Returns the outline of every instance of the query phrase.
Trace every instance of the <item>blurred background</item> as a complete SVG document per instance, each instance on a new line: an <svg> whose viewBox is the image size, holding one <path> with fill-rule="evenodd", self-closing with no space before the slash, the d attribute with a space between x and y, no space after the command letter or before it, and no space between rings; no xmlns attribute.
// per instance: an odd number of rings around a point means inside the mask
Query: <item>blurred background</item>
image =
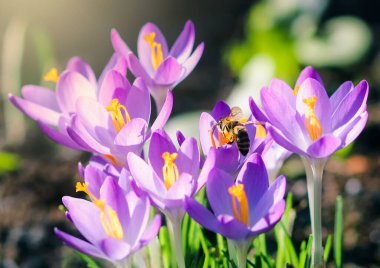
<svg viewBox="0 0 380 268"><path fill-rule="evenodd" d="M324 178L323 219L325 236L333 232L335 198L340 193L344 199L344 267L380 267L380 102L380 18L378 1L330 0L270 0L248 1L204 0L182 1L169 0L153 1L125 1L75 0L57 1L40 0L26 1L16 0L10 1L0 0L0 263L0 267L81 267L80 257L54 237L53 227L58 226L66 230L71 229L59 207L63 195L75 196L74 187L79 178L76 169L77 161L87 162L89 156L56 145L41 134L37 125L7 103L7 93L19 94L23 84L41 84L44 72L56 65L61 71L72 56L80 56L90 64L98 76L113 52L109 37L111 28L116 28L132 50L136 51L137 36L140 28L149 21L158 25L171 45L189 18L194 22L196 31L196 44L205 41L205 51L196 69L174 91L175 100L172 118L166 128L173 133L178 127L188 135L197 135L198 121L201 111L211 110L217 100L225 98L230 105L239 105L248 113L248 96L253 96L257 101L260 88L269 84L271 77L277 77L293 85L300 70L308 64L317 68L330 95L343 81L350 80L356 83L365 78L371 84L368 104L369 120L366 128L352 146L338 153L329 161ZM296 244L308 237L310 230L304 169L298 157L293 157L284 164L283 171L289 179L288 190L293 192L297 214L293 235Z"/></svg>

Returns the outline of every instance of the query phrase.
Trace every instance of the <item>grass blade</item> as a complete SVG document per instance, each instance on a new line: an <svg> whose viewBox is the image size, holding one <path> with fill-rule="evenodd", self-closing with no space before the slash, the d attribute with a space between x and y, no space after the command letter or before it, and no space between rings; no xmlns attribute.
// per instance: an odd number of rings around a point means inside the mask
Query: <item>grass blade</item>
<svg viewBox="0 0 380 268"><path fill-rule="evenodd" d="M331 250L332 244L332 236L329 234L327 238L325 247L324 252L324 262L327 263Z"/></svg>
<svg viewBox="0 0 380 268"><path fill-rule="evenodd" d="M336 200L335 218L334 235L334 257L335 265L337 268L341 268L342 266L342 252L343 232L343 200L341 196L338 196Z"/></svg>

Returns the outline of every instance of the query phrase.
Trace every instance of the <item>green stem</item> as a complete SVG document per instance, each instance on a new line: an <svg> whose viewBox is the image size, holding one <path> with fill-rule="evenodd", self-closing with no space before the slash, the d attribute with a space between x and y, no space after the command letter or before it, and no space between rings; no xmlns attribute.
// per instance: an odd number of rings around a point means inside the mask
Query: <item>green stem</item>
<svg viewBox="0 0 380 268"><path fill-rule="evenodd" d="M312 258L312 267L317 268L324 267L322 239L322 219L321 215L322 211L321 205L322 197L322 182L323 172L327 159L313 159L302 157L303 162L305 167L307 178L307 183L309 203L311 221L311 225L313 237Z"/></svg>
<svg viewBox="0 0 380 268"><path fill-rule="evenodd" d="M240 241L232 240L228 239L228 246L230 253L230 258L235 257L233 259L238 268L246 268L247 260L247 253L249 245L252 243L253 238L249 238L248 240L238 240ZM235 255L231 256L231 253Z"/></svg>
<svg viewBox="0 0 380 268"><path fill-rule="evenodd" d="M177 221L173 220L168 217L167 218L168 226L170 234L171 245L172 249L172 256L175 255L174 268L177 264L179 268L185 268L185 263L184 256L182 239L181 224L182 220Z"/></svg>

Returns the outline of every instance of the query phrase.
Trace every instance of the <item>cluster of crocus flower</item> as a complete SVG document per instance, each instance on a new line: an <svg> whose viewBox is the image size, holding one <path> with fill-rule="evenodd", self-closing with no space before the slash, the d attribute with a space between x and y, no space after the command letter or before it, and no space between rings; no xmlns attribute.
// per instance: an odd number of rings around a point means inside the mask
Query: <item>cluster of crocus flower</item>
<svg viewBox="0 0 380 268"><path fill-rule="evenodd" d="M293 90L278 78L261 91L262 109L250 98L251 116L231 116L234 109L221 100L217 103L211 113L202 113L199 122L200 143L203 153L202 157L196 138L184 136L179 130L177 134L178 147L163 129L171 113L173 102L172 89L194 69L203 52L203 42L192 53L195 36L193 23L188 21L170 51L160 30L150 22L141 29L138 39L138 58L129 48L114 29L111 33L111 40L115 51L98 80L88 64L78 57L71 59L61 74L54 68L45 75L45 80L56 84L56 91L37 86L23 86L22 97L8 96L13 105L36 121L47 136L56 142L73 149L91 152L93 156L86 167L79 164L79 174L85 180L76 184L76 191L85 193L88 199L63 197L67 217L81 233L83 240L56 229L56 234L68 245L86 254L108 260L118 267L129 267L132 260L131 256L157 236L161 225L161 215L150 218L151 205L166 217L178 266L185 267L181 228L182 219L186 213L205 228L227 238L231 255L238 267L246 267L247 251L254 237L273 228L283 215L285 207L286 178L282 175L276 177L284 159L292 153L301 154L306 167L314 244L313 263L320 266L322 248L320 218L321 181L324 164L332 153L352 142L363 129L367 119L366 104L368 85L364 80L355 87L347 81L329 99L317 72L309 66L303 70ZM204 185L212 212L193 199ZM151 95L155 101L158 113L155 119L151 120ZM136 78L132 85L126 77L128 68ZM149 144L149 152L144 152L144 144Z"/></svg>

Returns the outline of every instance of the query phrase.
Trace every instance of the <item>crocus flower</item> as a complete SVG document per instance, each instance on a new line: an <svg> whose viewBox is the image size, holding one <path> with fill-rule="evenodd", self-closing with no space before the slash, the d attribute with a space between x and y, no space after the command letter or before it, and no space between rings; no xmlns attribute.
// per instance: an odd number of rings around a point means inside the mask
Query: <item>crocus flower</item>
<svg viewBox="0 0 380 268"><path fill-rule="evenodd" d="M214 213L212 213L202 205L190 197L186 197L185 203L188 214L196 221L205 228L214 232L221 234L230 240L232 240L237 247L239 258L239 267L245 267L246 256L248 247L254 237L273 228L276 223L281 219L285 208L284 196L286 187L286 180L283 175L279 176L269 187L267 171L264 164L259 154L252 154L244 164L238 175L236 181L226 172L218 168L213 169L209 174L206 186L206 190L209 203Z"/></svg>
<svg viewBox="0 0 380 268"><path fill-rule="evenodd" d="M97 82L94 72L91 67L84 61L78 57L74 57L69 61L65 70L59 75L57 68L53 68L44 76L45 80L56 83L56 90L55 92L48 88L32 85L27 85L22 88L22 98L13 95L9 95L9 100L14 106L34 120L37 121L46 135L55 141L68 147L79 150L83 149L82 147L71 140L67 133L65 125L70 120L70 116L75 112L75 105L77 100L81 97L85 96L94 99L98 99L99 89L102 87L105 76L111 70L117 71L124 76L126 75L126 60L114 54L105 68Z"/></svg>
<svg viewBox="0 0 380 268"><path fill-rule="evenodd" d="M366 123L368 115L366 108L366 102L368 94L368 83L363 80L356 87L350 82L346 82L340 86L338 90L329 98L318 74L311 67L307 67L301 74L296 85L294 90L281 80L273 79L268 88L263 88L261 92L261 99L263 107L263 111L269 122L268 129L275 141L288 150L309 158L324 158L328 157L337 150L343 148L349 144L360 134Z"/></svg>
<svg viewBox="0 0 380 268"><path fill-rule="evenodd" d="M191 21L187 21L181 33L170 50L168 50L168 46L165 38L158 27L152 23L145 24L140 31L138 39L138 58L133 54L125 43L121 38L116 30L112 30L111 39L115 51L127 59L131 72L137 77L142 77L147 85L156 103L158 112L160 111L165 99L166 93L168 90L173 88L190 74L197 64L203 52L204 46L202 42L192 53L195 37L194 26Z"/></svg>
<svg viewBox="0 0 380 268"><path fill-rule="evenodd" d="M152 136L150 143L147 164L143 159L137 155L132 153L128 154L128 164L133 178L139 188L149 196L153 204L165 214L168 220L171 233L171 237L174 241L178 263L179 267L184 267L184 261L182 249L181 234L181 224L183 216L185 212L183 206L185 196L193 196L200 188L205 180L201 180L198 185L198 175L199 171L200 155L196 140L193 138L185 138L178 151L167 134L161 130L157 130ZM212 155L205 163L200 178L207 178L206 174L213 166Z"/></svg>
<svg viewBox="0 0 380 268"><path fill-rule="evenodd" d="M322 190L322 179L324 167L329 157L336 151L350 144L362 131L367 121L368 115L366 108L369 87L367 82L363 80L355 87L350 81L343 83L329 99L320 77L312 67L307 67L301 73L294 90L281 80L273 79L268 88L261 89L261 99L263 106L263 113L260 112L256 105L251 105L252 112L259 116L266 116L268 120L267 127L269 132L277 143L290 151L302 156L306 171L313 240L312 265L318 267L324 267L322 240L321 206Z"/></svg>
<svg viewBox="0 0 380 268"><path fill-rule="evenodd" d="M156 216L148 227L150 212L150 203L148 198L143 196L135 202L129 202L128 198L113 178L108 177L103 184L101 188L99 197L92 193L88 183L78 183L76 187L77 191L82 191L89 195L91 201L67 196L63 198L63 203L68 210L67 215L68 219L72 222L84 238L83 240L70 235L56 228L55 231L56 235L68 245L88 255L101 258L106 259L115 264L116 267L123 267L130 261L129 256L144 246L156 237L161 225L161 220L160 216Z"/></svg>
<svg viewBox="0 0 380 268"><path fill-rule="evenodd" d="M76 101L75 114L72 115L70 121L67 125L67 131L72 140L86 150L100 155L116 166L121 168L125 166L127 154L132 151L139 155L145 142L149 137L150 133L148 126L151 108L149 92L142 79L137 78L132 86L131 86L126 78L116 71L109 71L105 78L99 93L99 100L95 100L87 97L81 97ZM170 115L173 102L172 93L168 90L166 101L160 113L152 125L150 130L161 129Z"/></svg>
<svg viewBox="0 0 380 268"><path fill-rule="evenodd" d="M257 129L256 124L249 118L246 119L247 123L245 127L247 131L250 142L250 147L247 155L243 156L237 147L236 141L232 144L227 144L224 140L223 134L220 133L215 126L219 120L229 115L232 109L223 101L219 101L215 106L210 114L206 112L202 112L199 122L200 141L202 149L204 155L208 155L210 148L215 148L216 157L216 161L215 165L229 173L233 173L241 167L247 157L254 152L258 153L262 153L267 149L270 144L271 140L258 135L261 134Z"/></svg>

